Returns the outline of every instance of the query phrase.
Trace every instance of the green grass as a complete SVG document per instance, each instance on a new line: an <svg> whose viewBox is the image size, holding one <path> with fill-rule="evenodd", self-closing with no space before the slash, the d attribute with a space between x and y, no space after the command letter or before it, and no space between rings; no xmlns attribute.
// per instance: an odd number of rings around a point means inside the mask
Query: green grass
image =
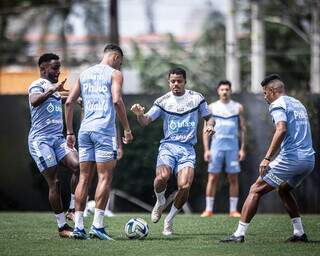
<svg viewBox="0 0 320 256"><path fill-rule="evenodd" d="M234 232L238 219L230 218L226 215L217 215L211 218L201 218L197 215L177 215L174 226L176 233L173 237L165 237L161 235L163 224L162 220L157 224L150 224L149 215L143 214L118 214L114 217L105 220L109 233L116 241L102 241L96 240L82 241L58 238L54 216L50 213L32 213L0 212L0 255L87 255L142 255L146 256L169 255L180 256L199 255L235 255L240 256L257 255L261 256L284 255L292 256L320 255L320 215L303 215L304 226L309 238L313 242L306 244L289 244L283 242L292 233L290 219L285 215L257 215L251 225L244 244L221 244L218 240ZM123 231L124 225L130 217L141 217L148 221L150 230L148 237L144 240L130 240L126 238ZM92 218L87 218L85 222L87 227L91 224Z"/></svg>

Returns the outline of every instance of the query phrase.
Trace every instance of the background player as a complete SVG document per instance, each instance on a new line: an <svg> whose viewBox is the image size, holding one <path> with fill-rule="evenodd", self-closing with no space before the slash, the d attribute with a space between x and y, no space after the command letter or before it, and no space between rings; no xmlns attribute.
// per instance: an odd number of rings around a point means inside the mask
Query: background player
<svg viewBox="0 0 320 256"><path fill-rule="evenodd" d="M95 65L82 72L76 84L72 89L66 103L66 107L67 143L72 147L75 143L75 137L73 131L73 104L77 98L81 95L83 103L83 117L78 137L79 143L79 151L80 173L79 183L76 190L76 199L75 228L73 232L73 236L78 239L87 239L83 222L84 213L88 191L94 172L95 163L97 168L98 180L95 195L95 199L96 205L93 222L91 227L89 233L92 238L98 238L102 240L111 240L104 228L104 214L109 194L112 178L112 173L116 163L117 155L116 126L115 122L116 112L124 129L124 144L130 143L133 139L128 121L124 104L122 98L121 93L123 78L122 73L119 71L123 60L123 53L120 47L114 44L110 44L105 47L103 58L100 64Z"/></svg>
<svg viewBox="0 0 320 256"><path fill-rule="evenodd" d="M169 71L168 80L171 91L156 100L150 110L144 115L144 107L138 104L134 104L131 109L137 117L138 122L142 127L147 125L161 116L163 120L164 136L160 143L159 152L157 161L156 174L154 182L154 189L157 200L155 205L151 214L151 220L155 223L159 221L166 202L165 194L167 183L172 173L177 176L178 192L173 203L170 211L164 221L164 226L163 235L171 235L173 232L173 218L180 210L188 198L190 188L193 180L194 174L195 156L194 145L196 141L197 126L199 117L203 117L208 122L205 128L205 132L210 134L213 133L213 126L214 122L212 116L209 111L205 100L201 94L190 90L185 90L186 80L186 71L180 68L176 68Z"/></svg>
<svg viewBox="0 0 320 256"><path fill-rule="evenodd" d="M69 237L72 233L72 228L67 225L66 222L60 195L60 183L58 179L58 163L60 162L73 172L72 181L72 192L74 192L77 181L78 169L78 154L74 148L68 148L62 132L63 132L62 101L59 91L64 91L63 87L66 79L59 83L58 80L60 73L60 65L59 56L51 53L46 53L39 58L38 63L40 70L40 78L31 84L28 91L29 95L29 102L31 113L31 127L28 138L29 150L41 173L47 181L49 188L49 201L57 219L59 235L62 237Z"/></svg>
<svg viewBox="0 0 320 256"><path fill-rule="evenodd" d="M217 89L219 100L210 104L209 109L216 121L215 130L215 134L212 138L210 150L209 147L209 143L210 137L207 133L203 133L204 156L204 160L209 162L208 171L208 180L206 190L206 210L200 215L203 217L209 217L213 215L213 210L217 186L221 171L224 165L226 171L229 183L229 215L232 217L240 217L240 214L237 210L237 206L239 193L238 176L240 169L239 161L245 160L245 123L243 106L239 103L231 100L231 82L227 80L223 80L219 82Z"/></svg>
<svg viewBox="0 0 320 256"><path fill-rule="evenodd" d="M259 176L256 182L252 185L242 209L241 216L238 227L235 233L229 237L225 238L220 242L244 242L244 238L250 222L256 213L260 198L271 191L278 189L279 196L291 219L293 227L293 236L288 239L289 242L307 242L308 240L303 228L297 204L291 192L291 190L299 185L304 179L308 175L312 172L315 160L309 121L307 111L300 101L292 97L286 96L284 85L278 75L270 75L261 82L266 100L270 105L269 112L276 127L271 143L267 152L259 167ZM270 161L280 149L280 151L277 157L271 162Z"/></svg>

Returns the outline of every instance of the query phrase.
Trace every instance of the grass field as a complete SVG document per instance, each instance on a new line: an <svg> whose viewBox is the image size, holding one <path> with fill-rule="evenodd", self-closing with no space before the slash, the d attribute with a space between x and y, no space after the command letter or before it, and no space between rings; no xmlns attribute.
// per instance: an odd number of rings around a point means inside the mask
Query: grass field
<svg viewBox="0 0 320 256"><path fill-rule="evenodd" d="M303 215L305 229L311 242L307 244L292 244L284 243L285 239L292 234L290 219L285 215L257 215L251 225L244 244L219 244L220 239L233 232L238 220L230 218L226 215L218 215L211 218L201 218L197 215L179 215L175 220L175 228L176 234L171 237L165 237L161 235L163 225L162 221L157 224L150 224L149 215L143 214L119 214L115 217L106 219L106 223L109 233L116 241L102 241L96 240L82 241L59 238L56 230L55 219L51 213L14 213L0 212L0 255L89 255L142 255L146 256L169 255L180 256L199 255L235 255L240 256L257 255L261 256L286 255L294 256L320 255L320 215ZM150 231L148 237L144 240L128 240L123 231L124 225L130 217L141 217L148 221ZM85 220L87 226L91 225L92 217Z"/></svg>

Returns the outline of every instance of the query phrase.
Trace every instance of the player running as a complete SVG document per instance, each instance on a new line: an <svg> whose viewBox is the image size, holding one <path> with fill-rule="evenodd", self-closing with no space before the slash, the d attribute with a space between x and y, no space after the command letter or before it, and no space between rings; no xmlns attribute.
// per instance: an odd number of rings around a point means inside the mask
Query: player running
<svg viewBox="0 0 320 256"><path fill-rule="evenodd" d="M170 211L164 221L163 235L173 235L173 219L180 210L187 200L194 175L194 168L196 155L193 147L197 140L196 136L199 117L203 117L207 122L204 129L207 134L213 134L213 129L214 121L203 96L196 92L185 89L186 81L186 71L180 68L175 68L169 71L168 80L171 91L156 100L150 110L144 115L144 107L138 104L134 104L131 109L136 116L138 121L141 126L146 126L159 117L163 119L164 138L161 140L160 144L156 170L156 176L154 182L154 189L157 200L151 214L151 220L155 223L159 221L166 202L165 195L168 180L172 174L177 175L177 180L178 192L173 203Z"/></svg>
<svg viewBox="0 0 320 256"><path fill-rule="evenodd" d="M259 176L257 180L251 187L248 195L242 209L241 216L237 229L233 235L220 241L223 242L244 242L244 238L250 222L256 213L260 198L265 194L277 189L281 200L289 215L293 226L293 236L288 239L289 242L307 242L308 240L303 228L297 204L291 192L291 190L297 187L313 170L315 160L309 121L307 112L304 106L296 99L285 94L285 89L284 84L278 75L273 74L265 78L261 83L266 101L270 104L269 108L269 112L273 119L276 129L267 152L259 167ZM272 162L271 160L280 148L280 152Z"/></svg>
<svg viewBox="0 0 320 256"><path fill-rule="evenodd" d="M223 80L218 83L217 92L219 96L219 100L210 104L209 109L216 121L215 130L215 134L212 138L210 150L209 147L209 143L210 137L207 133L203 133L204 159L205 161L209 162L208 171L208 180L206 190L206 209L201 215L201 217L209 217L213 215L213 210L216 190L222 167L225 166L225 170L227 174L230 186L229 189L229 217L240 217L240 214L237 210L237 206L239 193L238 176L240 169L239 161L245 160L245 123L243 106L238 102L231 100L231 82L227 80Z"/></svg>
<svg viewBox="0 0 320 256"><path fill-rule="evenodd" d="M48 183L49 189L49 202L55 214L58 226L58 232L61 237L70 237L73 229L66 223L65 215L63 209L60 192L60 183L58 179L58 164L61 163L73 172L71 183L71 189L73 193L76 186L79 168L78 159L78 155L76 151L73 147L69 148L66 143L63 133L62 98L59 92L64 90L64 86L66 79L59 83L58 80L60 73L60 65L59 56L51 53L46 53L41 56L38 61L38 65L40 69L40 79L33 81L28 90L29 98L29 103L31 114L31 127L28 138L29 150L31 155L36 163L38 168Z"/></svg>
<svg viewBox="0 0 320 256"><path fill-rule="evenodd" d="M105 47L102 61L98 64L93 66L82 72L76 84L73 88L66 102L66 109L67 143L72 147L75 143L75 137L73 131L73 104L77 98L81 95L83 103L83 117L78 136L79 150L80 176L75 195L76 199L75 226L73 233L74 238L79 239L87 239L83 222L84 213L88 191L94 172L96 166L98 177L98 182L95 194L95 200L96 204L93 222L89 232L91 238L98 238L102 240L113 240L106 232L104 228L104 214L109 195L112 178L112 173L116 164L117 154L117 143L115 118L117 114L124 129L124 135L123 142L126 144L131 142L133 138L127 118L125 107L122 98L121 93L123 78L122 73L119 71L123 60L123 53L120 47L114 44L110 44Z"/></svg>

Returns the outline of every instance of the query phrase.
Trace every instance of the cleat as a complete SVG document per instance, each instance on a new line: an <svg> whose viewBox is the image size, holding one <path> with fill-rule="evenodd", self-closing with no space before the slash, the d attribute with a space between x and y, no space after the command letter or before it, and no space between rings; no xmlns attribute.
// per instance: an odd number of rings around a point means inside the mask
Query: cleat
<svg viewBox="0 0 320 256"><path fill-rule="evenodd" d="M97 228L92 225L89 232L90 238L95 239L93 238L97 238L101 240L109 240L113 241L115 240L111 238L106 232L104 228Z"/></svg>
<svg viewBox="0 0 320 256"><path fill-rule="evenodd" d="M308 239L306 234L304 232L304 234L300 236L294 235L287 239L286 242L308 242Z"/></svg>
<svg viewBox="0 0 320 256"><path fill-rule="evenodd" d="M64 226L63 226L60 228L58 228L59 236L63 238L71 238L72 236L73 228L71 227L66 223L65 222Z"/></svg>
<svg viewBox="0 0 320 256"><path fill-rule="evenodd" d="M243 243L244 241L244 236L235 236L234 234L221 240L219 241L222 243Z"/></svg>
<svg viewBox="0 0 320 256"><path fill-rule="evenodd" d="M157 223L160 219L162 214L162 210L163 211L165 207L165 203L162 205L159 204L158 201L157 201L151 213L151 220L153 223Z"/></svg>
<svg viewBox="0 0 320 256"><path fill-rule="evenodd" d="M215 214L211 211L205 211L199 216L204 217L210 217L214 215Z"/></svg>
<svg viewBox="0 0 320 256"><path fill-rule="evenodd" d="M237 211L233 211L229 213L229 217L233 217L240 218L241 217L241 213Z"/></svg>
<svg viewBox="0 0 320 256"><path fill-rule="evenodd" d="M173 234L173 222L171 221L164 221L164 228L162 234L166 236L174 235Z"/></svg>
<svg viewBox="0 0 320 256"><path fill-rule="evenodd" d="M74 239L83 240L89 240L89 238L88 238L84 229L74 228L72 235L72 236Z"/></svg>
<svg viewBox="0 0 320 256"><path fill-rule="evenodd" d="M75 218L75 209L69 209L66 214L66 219L74 222Z"/></svg>

